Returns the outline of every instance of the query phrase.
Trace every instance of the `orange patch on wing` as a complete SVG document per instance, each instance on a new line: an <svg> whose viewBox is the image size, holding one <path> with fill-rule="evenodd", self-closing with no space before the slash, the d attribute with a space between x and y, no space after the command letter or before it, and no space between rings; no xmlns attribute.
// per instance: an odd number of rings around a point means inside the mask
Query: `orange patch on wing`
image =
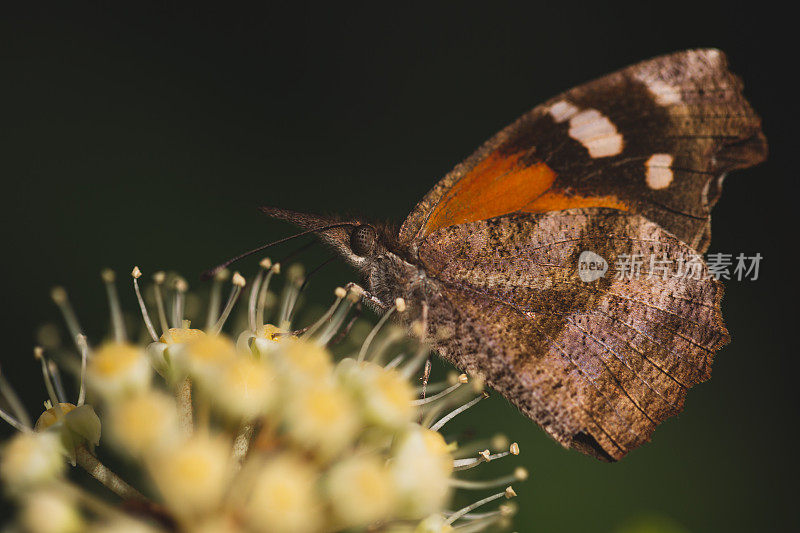
<svg viewBox="0 0 800 533"><path fill-rule="evenodd" d="M629 207L615 196L588 196L572 195L566 194L560 191L548 191L540 196L532 202L519 209L521 211L534 213L556 211L575 208L592 207L601 207L610 208L627 211Z"/></svg>
<svg viewBox="0 0 800 533"><path fill-rule="evenodd" d="M434 209L422 230L421 235L426 235L444 227L487 219L518 211L534 213L585 207L608 207L627 211L628 206L614 196L582 196L551 189L558 174L542 161L529 165L520 163L522 153L504 157L495 152L478 164L454 185L443 197Z"/></svg>
<svg viewBox="0 0 800 533"><path fill-rule="evenodd" d="M428 234L440 228L475 221L483 220L516 211L533 202L550 188L555 180L557 174L544 163L536 163L532 165L523 165L519 163L522 154L504 157L494 153L479 163L452 187L437 205L423 228L422 234Z"/></svg>

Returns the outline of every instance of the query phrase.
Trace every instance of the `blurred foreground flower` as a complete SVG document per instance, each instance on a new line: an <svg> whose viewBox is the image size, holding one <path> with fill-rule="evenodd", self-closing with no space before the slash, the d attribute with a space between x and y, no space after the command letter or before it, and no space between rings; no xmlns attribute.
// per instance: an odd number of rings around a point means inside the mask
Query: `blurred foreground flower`
<svg viewBox="0 0 800 533"><path fill-rule="evenodd" d="M133 269L133 285L150 342L140 345L128 341L112 272L103 272L111 310L112 340L96 348L89 347L63 289L53 290L53 298L62 311L79 356L65 356L63 351L35 349L49 397L43 414L33 424L7 380L0 374L0 389L5 405L0 416L20 431L1 447L0 474L5 492L19 504L17 526L31 532L122 531L232 531L305 532L351 530L398 532L480 531L508 524L515 508L508 500L516 495L510 484L528 477L522 467L499 479L479 481L459 478L459 472L519 452L518 446L498 437L490 445L448 442L440 431L447 422L485 397L480 385L461 375L423 389L414 384L430 352L426 344L381 320L349 356L335 360L329 347L350 336L360 292L336 288L334 304L316 321L303 329L292 330L292 319L304 279L300 267L290 268L280 298L270 291L270 282L281 270L265 259L245 294L246 280L236 272L226 304L221 304L226 272L218 274L212 287L204 329L194 329L184 315L190 295L185 280L156 273L147 301L139 284L141 271ZM80 466L117 496L101 498L66 480L66 462ZM105 466L94 453L102 434L104 444L131 464L130 484ZM68 402L54 356L81 378L76 403ZM221 333L241 295L248 304L242 314L247 327L233 339ZM448 510L455 490L488 492L460 510ZM403 313L406 304L399 299L392 312ZM268 313L274 315L274 325L263 322Z"/></svg>

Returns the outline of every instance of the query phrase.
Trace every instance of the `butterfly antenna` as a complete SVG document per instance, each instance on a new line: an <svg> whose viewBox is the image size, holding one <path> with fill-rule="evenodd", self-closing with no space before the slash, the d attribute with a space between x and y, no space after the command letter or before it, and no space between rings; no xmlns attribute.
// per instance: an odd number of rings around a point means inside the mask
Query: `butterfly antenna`
<svg viewBox="0 0 800 533"><path fill-rule="evenodd" d="M301 295L307 286L310 278L324 267L332 262L339 257L338 254L334 254L315 267L305 275L302 283L295 297L295 301ZM288 320L291 322L294 320L294 313L298 307L296 305L292 310L292 312ZM304 331L308 329L307 327L299 331Z"/></svg>
<svg viewBox="0 0 800 533"><path fill-rule="evenodd" d="M218 272L226 268L235 262L268 248L291 240L302 236L339 227L354 226L355 224L351 222L342 222L318 227L306 230L298 233L263 245L238 255L206 271L201 274L201 280L207 280L213 278Z"/></svg>
<svg viewBox="0 0 800 533"><path fill-rule="evenodd" d="M310 278L324 267L339 257L339 254L333 254L328 258L308 272L304 279L302 284L298 292L298 295L301 294L308 284Z"/></svg>
<svg viewBox="0 0 800 533"><path fill-rule="evenodd" d="M282 265L288 264L288 262L308 249L312 246L319 243L315 238L290 252L284 256L277 261Z"/></svg>

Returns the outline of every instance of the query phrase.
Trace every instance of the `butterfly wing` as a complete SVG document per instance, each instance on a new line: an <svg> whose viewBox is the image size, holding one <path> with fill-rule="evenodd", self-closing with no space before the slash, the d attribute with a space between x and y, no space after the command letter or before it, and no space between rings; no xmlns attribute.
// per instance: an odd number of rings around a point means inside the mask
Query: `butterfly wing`
<svg viewBox="0 0 800 533"><path fill-rule="evenodd" d="M742 83L728 70L726 58L718 49L684 51L646 61L572 89L531 110L485 143L481 148L442 179L416 207L401 227L400 241L407 246L442 227L489 218L516 211L541 212L580 207L610 207L644 215L701 252L708 248L710 212L718 197L725 172L759 163L766 157L766 141L760 130L760 120L742 95Z"/></svg>
<svg viewBox="0 0 800 533"><path fill-rule="evenodd" d="M561 444L607 460L616 460L647 440L659 422L680 411L688 388L709 377L713 353L729 340L719 309L723 286L709 276L703 260L690 261L695 251L655 224L640 216L604 208L582 208L539 214L520 213L442 228L424 237L419 244L419 258L427 277L425 297L430 307L429 331L442 355L458 367L480 376L541 426ZM579 260L585 251L607 260L608 271L596 280L582 281L578 269ZM632 268L625 268L624 258L631 258ZM650 256L659 258L653 265L648 263Z"/></svg>

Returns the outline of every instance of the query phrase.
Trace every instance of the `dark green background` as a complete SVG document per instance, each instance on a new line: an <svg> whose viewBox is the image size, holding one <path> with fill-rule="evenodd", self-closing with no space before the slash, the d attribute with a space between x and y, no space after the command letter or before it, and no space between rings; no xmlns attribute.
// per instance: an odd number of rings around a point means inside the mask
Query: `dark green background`
<svg viewBox="0 0 800 533"><path fill-rule="evenodd" d="M33 409L46 395L30 355L36 325L58 317L47 295L52 284L65 284L95 342L106 329L106 308L98 273L106 265L126 274L135 263L148 272L167 267L182 271L196 287L198 272L232 254L288 233L289 228L260 216L255 206L269 204L321 212L348 212L400 221L435 181L494 132L537 103L573 85L653 55L689 47L717 46L729 53L733 69L745 79L747 96L763 117L772 152L766 165L731 176L715 213L713 251L764 255L759 280L728 283L723 309L734 341L717 355L713 379L690 392L684 413L664 423L651 442L617 464L604 464L561 449L499 397L485 402L461 423L488 434L502 429L518 440L533 478L520 488L518 531L614 531L646 515L692 532L779 531L796 524L796 350L789 351L794 328L797 275L796 233L797 91L789 71L796 70L796 36L780 22L788 17L762 2L680 5L668 2L619 4L448 2L402 6L355 4L201 8L155 7L140 3L127 9L70 4L21 12L5 6L0 22L0 165L2 209L2 369ZM332 287L354 277L343 265L334 265L319 275L310 288L312 297L327 302ZM327 255L318 249L306 255L309 266ZM134 306L125 275L124 302Z"/></svg>

